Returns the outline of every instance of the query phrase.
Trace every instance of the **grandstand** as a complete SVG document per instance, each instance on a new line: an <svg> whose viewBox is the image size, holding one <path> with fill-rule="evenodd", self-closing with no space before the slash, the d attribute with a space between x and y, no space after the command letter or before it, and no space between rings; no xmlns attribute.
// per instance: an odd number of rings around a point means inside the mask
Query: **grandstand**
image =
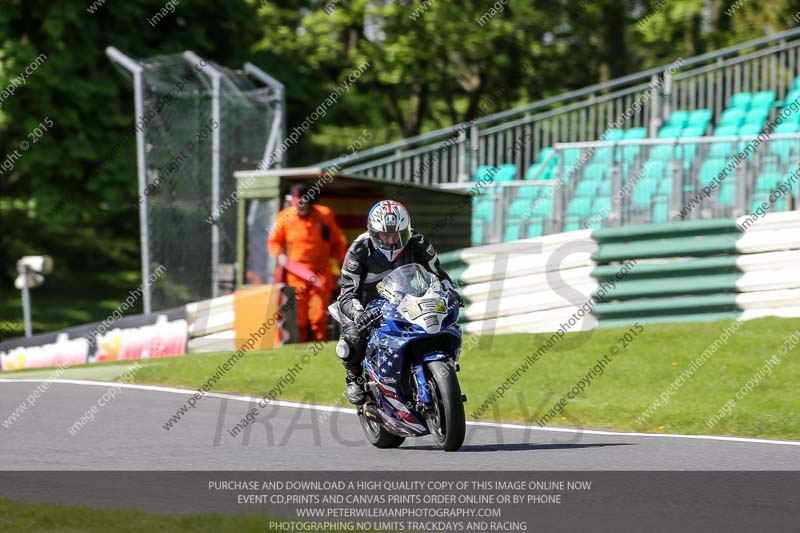
<svg viewBox="0 0 800 533"><path fill-rule="evenodd" d="M472 245L511 241L566 231L684 220L730 218L749 214L766 203L770 212L792 209L798 194L796 169L800 151L800 29L795 29L582 89L444 129L321 163L323 168L339 165L345 172L396 181L413 174L421 184L466 190L476 182L488 183L473 200ZM791 184L792 193L775 194L786 181Z"/></svg>

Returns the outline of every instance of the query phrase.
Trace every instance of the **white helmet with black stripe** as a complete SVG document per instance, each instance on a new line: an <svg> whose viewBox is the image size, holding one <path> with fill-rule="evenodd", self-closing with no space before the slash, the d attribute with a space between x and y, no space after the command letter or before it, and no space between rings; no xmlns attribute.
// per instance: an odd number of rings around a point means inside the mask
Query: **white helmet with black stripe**
<svg viewBox="0 0 800 533"><path fill-rule="evenodd" d="M409 214L406 208L398 202L393 200L384 200L374 204L369 213L367 227L370 239L376 249L390 261L395 261L409 241L412 231Z"/></svg>

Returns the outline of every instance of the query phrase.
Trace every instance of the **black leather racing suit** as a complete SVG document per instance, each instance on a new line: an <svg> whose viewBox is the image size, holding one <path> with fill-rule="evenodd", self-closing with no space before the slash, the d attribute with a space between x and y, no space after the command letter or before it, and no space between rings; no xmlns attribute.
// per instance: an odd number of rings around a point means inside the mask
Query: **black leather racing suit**
<svg viewBox="0 0 800 533"><path fill-rule="evenodd" d="M343 283L340 294L337 300L342 320L343 332L342 338L347 344L346 354L337 351L345 366L349 368L359 367L365 355L366 332L359 333L353 323L356 317L364 308L367 303L378 297L377 283L396 268L411 263L420 264L439 279L445 289L453 289L452 280L441 267L437 254L432 244L421 233L413 232L408 242L396 260L391 262L380 252L376 250L366 231L355 239L347 251L342 268L342 277Z"/></svg>

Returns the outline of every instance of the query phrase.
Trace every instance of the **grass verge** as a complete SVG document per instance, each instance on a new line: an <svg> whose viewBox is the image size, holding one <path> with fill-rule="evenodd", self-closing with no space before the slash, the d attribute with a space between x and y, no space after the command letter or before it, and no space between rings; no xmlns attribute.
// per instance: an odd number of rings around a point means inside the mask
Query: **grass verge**
<svg viewBox="0 0 800 533"><path fill-rule="evenodd" d="M81 506L64 506L45 503L29 503L0 498L0 531L10 531L30 533L49 533L57 531L63 533L106 533L111 531L119 533L163 532L168 533L177 531L203 533L208 532L257 533L280 531L269 527L269 518L254 516L226 516L208 513L198 514L165 515L133 510L104 510Z"/></svg>
<svg viewBox="0 0 800 533"><path fill-rule="evenodd" d="M480 419L535 424L615 346L620 350L576 397L567 399L563 412L547 421L547 425L645 432L731 435L800 440L800 408L796 400L796 385L800 380L800 364L797 347L779 356L781 362L740 400L735 395L781 347L787 338L800 329L798 320L770 318L744 322L725 344L717 343L717 349L698 367L691 364L716 341L731 322L648 325L624 347L619 340L630 328L614 328L567 334L512 384L497 401L488 405ZM299 363L302 370L282 388L278 398L327 404L342 403L343 369L334 352L334 343L328 343L315 357L310 345L290 345L277 350L246 353L210 390L265 396L286 374L288 369ZM467 416L475 412L527 357L545 344L552 334L513 334L464 340L468 347L462 357L460 379L464 393L468 395ZM198 389L231 357L229 352L147 361L134 376L136 382ZM736 406L709 429L707 421L733 399ZM660 406L656 404L672 384L674 391ZM680 387L674 384L684 374ZM304 356L310 360L306 365L301 363ZM652 411L642 420L649 407Z"/></svg>

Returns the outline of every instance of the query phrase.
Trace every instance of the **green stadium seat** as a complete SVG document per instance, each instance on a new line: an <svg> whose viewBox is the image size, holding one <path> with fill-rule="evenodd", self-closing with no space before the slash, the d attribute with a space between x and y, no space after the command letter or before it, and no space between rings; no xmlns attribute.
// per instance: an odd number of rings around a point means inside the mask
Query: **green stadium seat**
<svg viewBox="0 0 800 533"><path fill-rule="evenodd" d="M645 128L639 127L637 128L631 128L625 131L624 136L624 140L639 140L647 138L647 132Z"/></svg>
<svg viewBox="0 0 800 533"><path fill-rule="evenodd" d="M731 95L731 100L730 107L738 109L744 111L748 110L751 104L753 97L752 93L746 92L742 92Z"/></svg>
<svg viewBox="0 0 800 533"><path fill-rule="evenodd" d="M759 108L766 108L768 111L770 107L771 108L776 98L776 93L773 91L760 91L762 92L755 93L751 101L750 109Z"/></svg>

